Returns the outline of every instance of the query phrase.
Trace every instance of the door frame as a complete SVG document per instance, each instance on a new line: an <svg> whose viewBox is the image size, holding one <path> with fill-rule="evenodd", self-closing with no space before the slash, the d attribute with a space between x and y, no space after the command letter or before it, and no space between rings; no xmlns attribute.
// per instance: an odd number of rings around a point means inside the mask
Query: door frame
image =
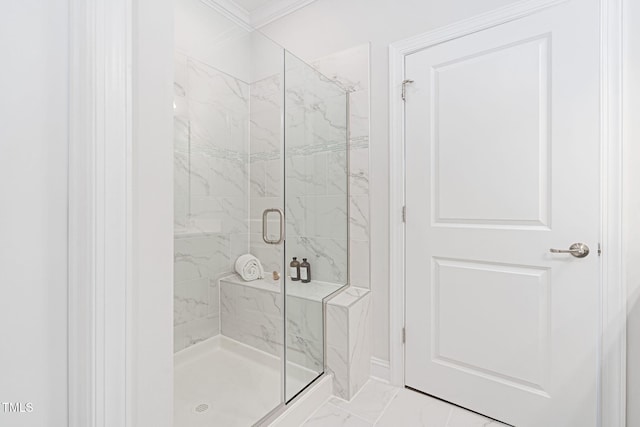
<svg viewBox="0 0 640 427"><path fill-rule="evenodd" d="M598 367L599 426L624 427L626 418L626 283L624 279L622 214L623 216L623 149L622 126L623 100L622 82L623 60L623 0L600 0L600 37L601 59L600 63L601 129L601 243L602 247L600 287L600 319ZM568 0L522 0L474 17L393 43L389 48L389 71L390 145L389 158L390 176L389 211L390 253L390 330L390 380L393 385L405 386L405 377L403 331L405 320L405 225L403 219L403 207L405 203L405 167L404 102L402 98L402 82L405 77L405 57L429 47L525 17Z"/></svg>
<svg viewBox="0 0 640 427"><path fill-rule="evenodd" d="M173 5L171 1L137 0L69 0L69 84L68 277L68 418L70 427L143 426L172 427L173 407L173 181L172 99L173 95Z"/></svg>

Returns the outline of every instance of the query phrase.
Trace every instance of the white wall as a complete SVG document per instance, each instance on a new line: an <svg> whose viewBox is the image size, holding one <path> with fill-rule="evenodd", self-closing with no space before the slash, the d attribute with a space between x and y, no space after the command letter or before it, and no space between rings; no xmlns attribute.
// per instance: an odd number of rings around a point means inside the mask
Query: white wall
<svg viewBox="0 0 640 427"><path fill-rule="evenodd" d="M3 64L0 78L0 402L32 402L34 411L26 414L7 414L0 405L0 426L67 425L67 207L68 37L68 0L27 0L17 2L4 2L0 20L0 56Z"/></svg>
<svg viewBox="0 0 640 427"><path fill-rule="evenodd" d="M129 363L128 390L130 394L127 411L131 427L169 427L173 425L173 350L172 346L173 282L173 120L173 32L174 18L173 3L169 1L135 0L133 22L133 104L132 113L133 123L132 196L133 200L132 249L132 282L129 305Z"/></svg>
<svg viewBox="0 0 640 427"><path fill-rule="evenodd" d="M367 42L371 42L371 130L370 137L371 247L371 287L373 294L373 307L372 314L374 335L373 356L385 360L389 360L389 305L388 202L388 151L388 45L395 41L417 34L514 2L514 0L454 0L450 1L398 0L318 0L310 5L261 28L262 32L304 60L308 61Z"/></svg>
<svg viewBox="0 0 640 427"><path fill-rule="evenodd" d="M640 256L640 195L638 190L640 186L640 169L638 163L640 156L640 94L640 28L637 24L640 19L640 3L636 0L625 0L625 33L626 41L625 51L626 61L624 71L625 121L624 138L624 168L625 184L624 193L626 200L624 211L624 220L626 259L626 275L628 286L628 348L627 363L628 367L627 402L627 427L640 426L640 356L640 268L638 262Z"/></svg>

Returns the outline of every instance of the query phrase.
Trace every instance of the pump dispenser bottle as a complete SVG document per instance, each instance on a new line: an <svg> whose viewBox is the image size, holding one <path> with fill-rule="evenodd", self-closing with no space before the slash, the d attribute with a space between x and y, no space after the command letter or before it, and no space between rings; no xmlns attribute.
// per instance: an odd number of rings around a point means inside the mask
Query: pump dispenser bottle
<svg viewBox="0 0 640 427"><path fill-rule="evenodd" d="M301 262L297 261L297 257L293 257L293 259L290 264L290 274L291 280L296 281L300 281L300 263Z"/></svg>
<svg viewBox="0 0 640 427"><path fill-rule="evenodd" d="M311 275L310 264L311 263L307 262L307 258L303 258L303 262L300 265L300 277L302 282L305 283L309 283L311 280Z"/></svg>

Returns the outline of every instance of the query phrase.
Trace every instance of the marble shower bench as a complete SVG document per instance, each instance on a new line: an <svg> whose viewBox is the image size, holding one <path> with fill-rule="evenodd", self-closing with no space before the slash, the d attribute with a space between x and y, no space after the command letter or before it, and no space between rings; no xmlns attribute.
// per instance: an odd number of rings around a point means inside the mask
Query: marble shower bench
<svg viewBox="0 0 640 427"><path fill-rule="evenodd" d="M307 283L287 281L287 361L318 373L324 370L323 349L323 300L326 300L327 370L334 374L333 385L334 395L349 401L369 378L371 348L370 325L370 290L351 286L337 292L342 286L332 283L314 281ZM282 354L282 315L281 282L268 278L247 282L234 274L220 279L221 334L278 357Z"/></svg>
<svg viewBox="0 0 640 427"><path fill-rule="evenodd" d="M220 279L221 334L278 357L282 354L283 336L281 281L268 278L246 282L239 276L234 274ZM332 283L313 281L306 283L287 281L287 356L288 362L297 364L318 373L323 371L323 299L340 289L341 285Z"/></svg>

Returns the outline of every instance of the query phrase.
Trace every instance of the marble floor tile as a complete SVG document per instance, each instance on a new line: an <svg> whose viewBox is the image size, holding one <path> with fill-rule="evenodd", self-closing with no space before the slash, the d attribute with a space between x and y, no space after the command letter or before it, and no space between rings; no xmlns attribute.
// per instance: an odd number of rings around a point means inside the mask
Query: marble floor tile
<svg viewBox="0 0 640 427"><path fill-rule="evenodd" d="M182 353L175 366L175 399L174 403L175 427L249 426L279 403L280 391L280 377L277 358L255 350L223 337L216 337L188 350L188 355ZM359 393L349 402L333 397L320 406L304 423L306 427L507 427L503 424L412 390L396 387L374 379L368 381ZM290 369L291 379L298 383L287 385L294 387L302 385L306 380ZM207 409L199 412L200 405Z"/></svg>
<svg viewBox="0 0 640 427"><path fill-rule="evenodd" d="M413 426L418 427L447 427L447 423L454 406L422 394L406 389L401 389L384 412L382 416L375 425L383 427Z"/></svg>
<svg viewBox="0 0 640 427"><path fill-rule="evenodd" d="M506 425L497 421L487 418L475 413L455 406L452 411L448 422L447 427L506 427Z"/></svg>
<svg viewBox="0 0 640 427"><path fill-rule="evenodd" d="M448 403L411 390L393 386L377 380L371 379L351 401L346 401L333 397L323 404L306 422L304 426L330 427L349 426L407 427L507 427L506 425L496 421Z"/></svg>
<svg viewBox="0 0 640 427"><path fill-rule="evenodd" d="M330 399L330 403L354 414L372 423L376 422L391 401L401 389L375 380L369 380L355 397L351 401L347 401L334 397Z"/></svg>
<svg viewBox="0 0 640 427"><path fill-rule="evenodd" d="M374 425L355 415L329 403L325 403L302 425L306 427L363 427L372 426Z"/></svg>

